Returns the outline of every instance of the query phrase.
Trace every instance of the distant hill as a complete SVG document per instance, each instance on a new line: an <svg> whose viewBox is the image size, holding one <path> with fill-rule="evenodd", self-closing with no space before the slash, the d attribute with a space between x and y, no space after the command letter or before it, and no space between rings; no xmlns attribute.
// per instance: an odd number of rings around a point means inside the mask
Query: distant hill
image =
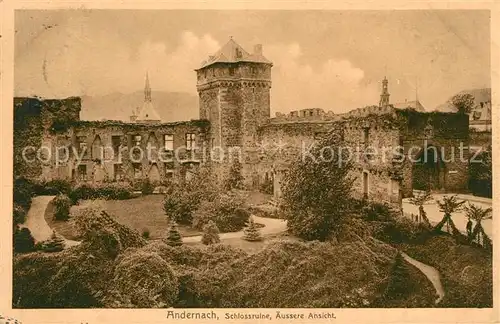
<svg viewBox="0 0 500 324"><path fill-rule="evenodd" d="M473 95L475 99L475 105L479 105L480 102L485 102L490 101L491 103L491 88L482 88L484 89L479 89L465 90L458 93L456 94L465 94L467 93ZM448 99L448 101L440 105L435 108L436 111L448 112L452 112L456 109L451 105L450 101L453 96Z"/></svg>
<svg viewBox="0 0 500 324"><path fill-rule="evenodd" d="M121 120L128 121L131 113L134 108L141 107L144 101L144 94L142 90L137 92L126 94L118 93L114 93L102 96L82 96L82 108L80 116L82 120L99 120L103 119L112 120ZM152 91L152 96L153 104L156 110L164 122L187 120L199 118L198 103L198 96L189 93Z"/></svg>

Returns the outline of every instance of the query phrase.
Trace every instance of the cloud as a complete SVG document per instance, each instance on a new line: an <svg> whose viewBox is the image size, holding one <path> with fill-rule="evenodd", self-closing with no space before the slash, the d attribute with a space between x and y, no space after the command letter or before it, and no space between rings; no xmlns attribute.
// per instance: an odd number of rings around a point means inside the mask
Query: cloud
<svg viewBox="0 0 500 324"><path fill-rule="evenodd" d="M209 35L198 36L188 30L180 33L178 45L174 47L167 42L153 42L146 40L136 48L114 34L96 31L82 21L71 21L68 26L48 32L34 39L28 50L16 59L15 86L17 96L27 96L36 95L42 97L59 98L71 96L92 95L102 95L114 92L128 93L143 89L145 74L148 70L152 89L176 92L196 92L196 76L194 70L208 54L216 51L221 46Z"/></svg>
<svg viewBox="0 0 500 324"><path fill-rule="evenodd" d="M88 21L88 16L81 16L69 20L34 37L25 51L16 56L15 75L15 84L16 96L28 96L35 95L51 98L88 95L103 95L114 92L129 93L143 89L145 73L148 72L153 91L187 92L196 94L196 75L194 71L204 59L219 49L221 45L210 34L198 35L188 30L182 31L175 42L167 40L153 41L147 39L135 44L117 34L101 29ZM272 112L284 112L305 108L318 107L340 113L358 107L378 103L378 84L371 84L365 80L365 72L351 63L347 58L329 58L313 65L306 61L301 47L299 43L265 45L264 53L274 64L272 72L271 106Z"/></svg>
<svg viewBox="0 0 500 324"><path fill-rule="evenodd" d="M265 55L274 63L272 74L273 79L271 101L273 112L287 112L294 110L306 108L322 108L326 110L332 110L338 113L344 112L354 108L378 103L378 85L365 82L365 74L363 70L355 66L347 59L330 58L315 67L304 60L301 48L297 42L289 44L277 44L265 47Z"/></svg>

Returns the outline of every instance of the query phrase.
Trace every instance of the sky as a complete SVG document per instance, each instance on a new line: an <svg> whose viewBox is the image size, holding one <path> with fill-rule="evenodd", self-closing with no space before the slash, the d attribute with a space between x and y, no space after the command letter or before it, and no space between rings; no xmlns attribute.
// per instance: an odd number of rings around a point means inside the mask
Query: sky
<svg viewBox="0 0 500 324"><path fill-rule="evenodd" d="M228 41L230 36L250 53L254 44L262 44L264 55L273 62L271 98L271 111L284 113L303 108L321 108L338 113L365 106L378 104L382 78L387 75L392 104L418 98L427 110L431 110L461 90L490 87L490 15L489 11L457 10L384 11L234 11L150 10L19 10L15 16L15 95L60 98L72 96L98 96L116 92L129 93L143 89L145 75L148 71L153 91L186 92L197 96L195 68Z"/></svg>

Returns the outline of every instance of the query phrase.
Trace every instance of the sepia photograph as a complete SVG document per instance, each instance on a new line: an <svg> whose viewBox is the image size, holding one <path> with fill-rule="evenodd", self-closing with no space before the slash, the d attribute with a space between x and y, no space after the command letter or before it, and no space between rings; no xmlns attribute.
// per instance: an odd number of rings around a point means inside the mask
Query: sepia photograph
<svg viewBox="0 0 500 324"><path fill-rule="evenodd" d="M12 229L12 309L141 309L164 308L165 320L335 320L334 308L493 308L493 222L491 38L490 10L191 10L83 9L14 10ZM281 309L271 313L237 311L246 308ZM293 308L309 309L299 315ZM233 309L216 314L215 309Z"/></svg>

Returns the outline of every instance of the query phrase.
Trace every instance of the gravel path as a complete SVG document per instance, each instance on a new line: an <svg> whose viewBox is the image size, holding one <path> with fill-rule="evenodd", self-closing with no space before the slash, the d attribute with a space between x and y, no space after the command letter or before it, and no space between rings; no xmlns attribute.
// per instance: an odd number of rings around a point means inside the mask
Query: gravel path
<svg viewBox="0 0 500 324"><path fill-rule="evenodd" d="M260 228L261 234L266 235L273 234L277 234L286 231L286 221L281 219L266 218L257 216L253 216L254 222L262 224L266 227ZM228 239L237 238L241 238L243 235L243 231L238 231L240 232L222 233L219 235L221 240ZM192 243L201 242L202 235L198 236L194 236L188 237L183 238L183 242Z"/></svg>
<svg viewBox="0 0 500 324"><path fill-rule="evenodd" d="M445 295L445 292L441 283L439 271L434 268L435 267L430 266L412 258L405 253L402 252L402 255L405 260L419 269L428 279L432 284L436 290L438 298L435 302L436 305L442 300Z"/></svg>
<svg viewBox="0 0 500 324"><path fill-rule="evenodd" d="M47 223L44 216L47 206L56 196L37 196L33 197L31 206L28 212L26 220L23 226L28 228L36 242L44 241L50 238L53 231ZM77 241L68 240L64 238L66 247L75 246L81 243Z"/></svg>

